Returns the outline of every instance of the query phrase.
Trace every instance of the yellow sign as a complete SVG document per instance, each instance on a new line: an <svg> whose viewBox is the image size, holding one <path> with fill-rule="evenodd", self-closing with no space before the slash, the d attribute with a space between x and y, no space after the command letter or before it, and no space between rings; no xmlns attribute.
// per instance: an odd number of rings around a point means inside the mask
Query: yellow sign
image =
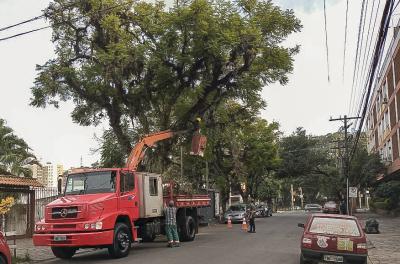
<svg viewBox="0 0 400 264"><path fill-rule="evenodd" d="M338 238L337 244L337 248L338 250L347 251L353 251L353 241L352 241L348 238Z"/></svg>

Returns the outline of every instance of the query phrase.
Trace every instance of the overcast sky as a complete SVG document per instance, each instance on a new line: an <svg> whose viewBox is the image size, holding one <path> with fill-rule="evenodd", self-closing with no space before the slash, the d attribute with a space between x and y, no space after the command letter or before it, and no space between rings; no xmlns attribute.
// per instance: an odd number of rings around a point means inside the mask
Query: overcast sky
<svg viewBox="0 0 400 264"><path fill-rule="evenodd" d="M300 53L295 57L294 72L289 77L289 84L283 87L277 83L264 88L262 95L269 105L261 115L271 121L278 121L281 125L281 130L289 135L296 127L302 126L313 134L323 134L337 130L340 124L327 121L331 117L348 114L358 26L362 0L350 0L345 79L343 84L342 77L343 49L345 20L346 0L327 0L328 39L330 70L330 82L327 81L327 70L324 28L323 0L274 0L281 6L294 9L297 17L301 19L303 26L302 32L292 35L284 44L288 46L301 45ZM35 154L44 162L63 163L65 167L79 166L81 155L84 165L89 165L98 159L98 155L91 155L90 149L97 147L93 133L101 134L103 127L82 127L73 123L70 114L74 106L70 103L62 104L59 110L53 108L39 109L29 106L30 90L36 75L35 64L42 64L54 56L50 29L9 40L0 42L0 117L6 120L8 125L14 129L17 135L25 139L33 149ZM28 1L24 0L0 0L0 28L39 15L48 4L47 0ZM0 32L0 38L34 28L47 25L42 21L37 22L11 30ZM376 4L380 0L374 0Z"/></svg>

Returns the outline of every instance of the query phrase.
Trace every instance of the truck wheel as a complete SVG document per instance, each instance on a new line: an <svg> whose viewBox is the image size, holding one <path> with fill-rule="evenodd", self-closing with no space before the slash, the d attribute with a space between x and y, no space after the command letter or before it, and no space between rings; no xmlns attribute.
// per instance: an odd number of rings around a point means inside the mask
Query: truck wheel
<svg viewBox="0 0 400 264"><path fill-rule="evenodd" d="M129 227L124 223L117 223L114 228L114 236L113 243L112 245L108 247L109 254L114 258L119 258L126 257L129 253L131 246L131 241Z"/></svg>
<svg viewBox="0 0 400 264"><path fill-rule="evenodd" d="M196 229L196 224L192 216L187 216L184 221L186 221L180 225L180 239L183 241L193 241L195 237Z"/></svg>
<svg viewBox="0 0 400 264"><path fill-rule="evenodd" d="M71 259L74 255L76 252L76 248L64 247L51 247L51 249L55 257L62 259Z"/></svg>

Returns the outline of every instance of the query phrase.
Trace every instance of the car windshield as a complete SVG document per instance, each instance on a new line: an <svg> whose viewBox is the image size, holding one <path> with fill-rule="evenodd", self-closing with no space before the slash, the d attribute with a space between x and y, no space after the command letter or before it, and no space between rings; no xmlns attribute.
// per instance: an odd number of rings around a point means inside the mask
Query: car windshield
<svg viewBox="0 0 400 264"><path fill-rule="evenodd" d="M72 174L68 176L65 191L65 195L91 194L100 193L110 193L115 192L115 187L116 171L103 171L101 172L92 172L86 173Z"/></svg>
<svg viewBox="0 0 400 264"><path fill-rule="evenodd" d="M320 207L320 205L316 204L308 204L304 207Z"/></svg>
<svg viewBox="0 0 400 264"><path fill-rule="evenodd" d="M355 220L353 219L330 218L324 217L314 217L310 226L309 232L318 234L322 234L339 235L356 237L360 236L360 232L357 224Z"/></svg>
<svg viewBox="0 0 400 264"><path fill-rule="evenodd" d="M233 206L230 206L228 211L245 211L245 207L241 205L237 205Z"/></svg>

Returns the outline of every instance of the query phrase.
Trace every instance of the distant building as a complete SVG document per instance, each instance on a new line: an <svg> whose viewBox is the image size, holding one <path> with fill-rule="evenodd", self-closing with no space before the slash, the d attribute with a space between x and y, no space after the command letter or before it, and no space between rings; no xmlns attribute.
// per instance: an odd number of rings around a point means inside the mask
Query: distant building
<svg viewBox="0 0 400 264"><path fill-rule="evenodd" d="M58 181L59 176L62 176L64 172L63 165L60 164L54 165L50 162L48 162L43 166L42 171L43 169L43 177L42 175L43 180L42 183L47 187L57 187Z"/></svg>
<svg viewBox="0 0 400 264"><path fill-rule="evenodd" d="M379 153L382 160L387 167L387 176L390 178L396 177L400 178L399 136L400 134L400 80L400 34L398 34L397 27L383 63L374 83L374 88L369 108L366 117L366 128L368 139L368 148L369 152L375 152ZM382 179L384 175L380 175L377 179Z"/></svg>
<svg viewBox="0 0 400 264"><path fill-rule="evenodd" d="M30 170L31 168L32 174L32 178L36 179L38 182L44 185L43 176L43 170L41 166L37 164L31 164L33 165L29 165Z"/></svg>

